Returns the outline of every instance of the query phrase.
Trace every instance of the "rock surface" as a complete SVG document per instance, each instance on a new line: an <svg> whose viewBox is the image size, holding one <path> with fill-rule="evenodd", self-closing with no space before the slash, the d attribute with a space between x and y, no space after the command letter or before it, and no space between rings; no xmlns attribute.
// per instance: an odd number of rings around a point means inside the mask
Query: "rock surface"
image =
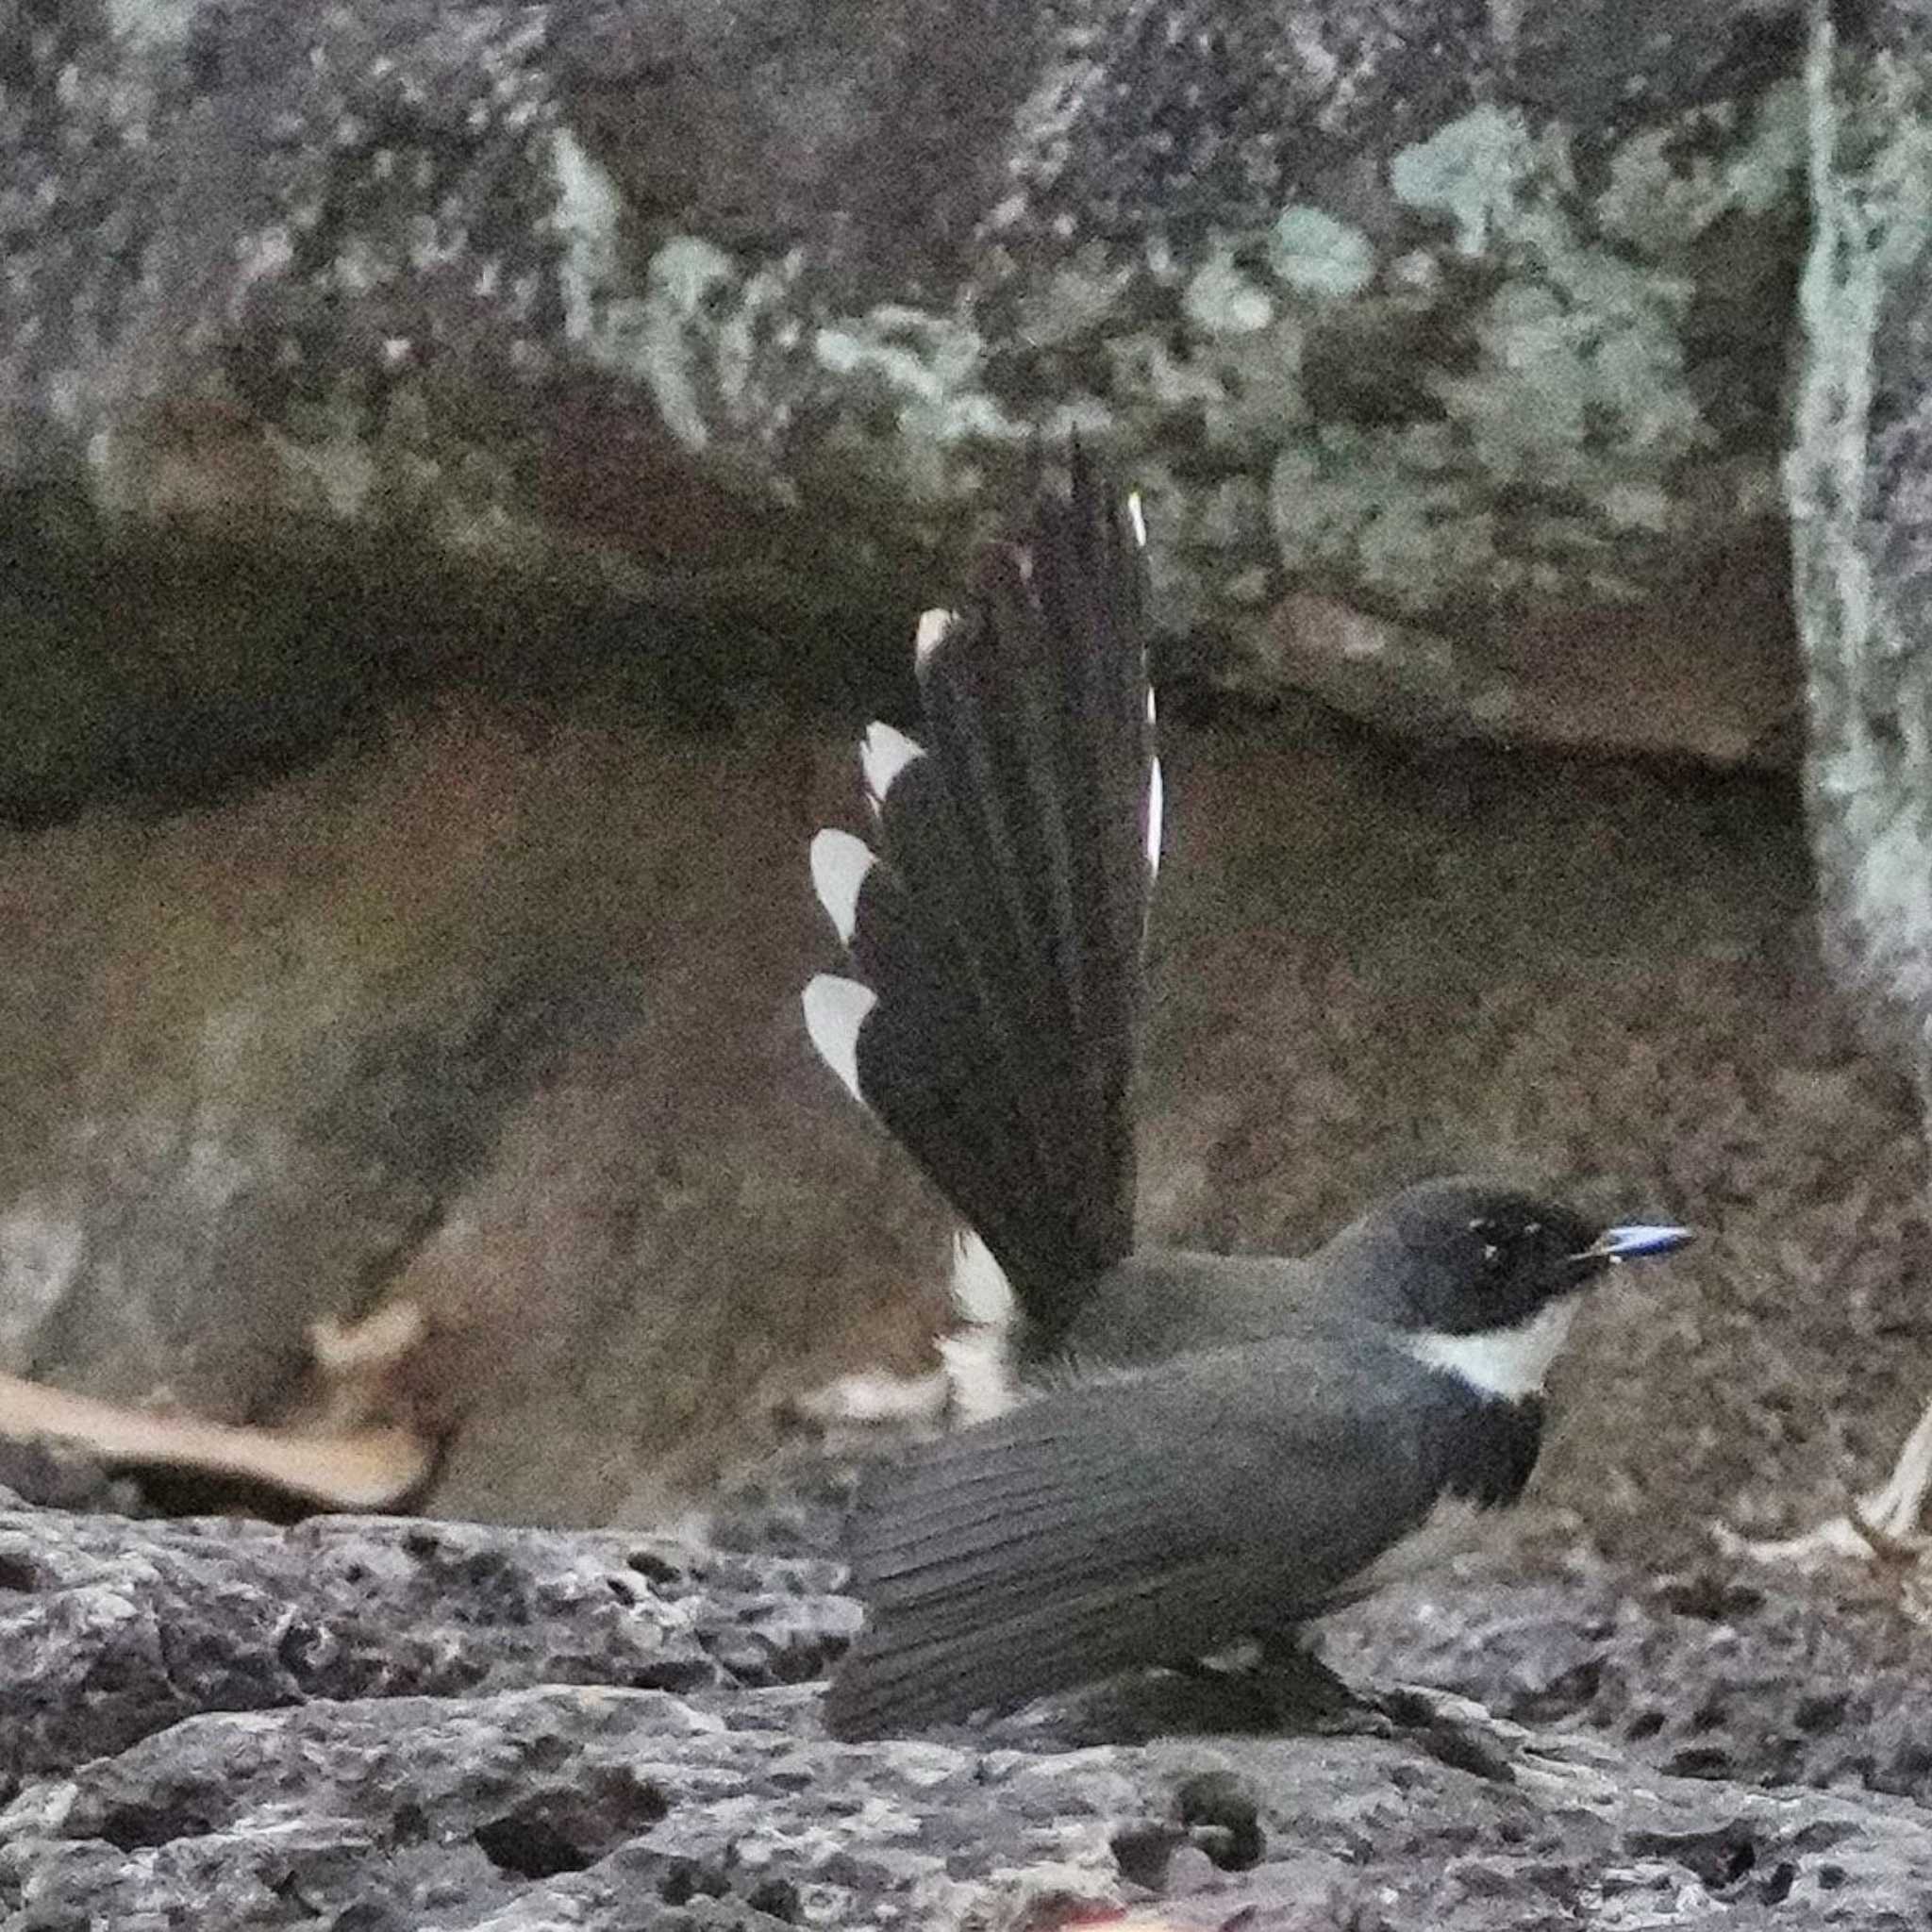
<svg viewBox="0 0 1932 1932"><path fill-rule="evenodd" d="M1816 10L1807 72L1817 232L1804 287L1804 356L1790 480L1809 726L1807 770L1809 813L1833 965L1866 998L1868 1018L1898 1046L1927 1104L1932 1105L1932 398L1925 346L1932 338L1932 240L1921 216L1932 191L1932 145L1926 138L1932 35L1916 8L1881 5L1855 35L1841 37L1828 9Z"/></svg>
<svg viewBox="0 0 1932 1932"><path fill-rule="evenodd" d="M1807 676L1807 797L1826 958L1856 1001L1869 1040L1889 1053L1917 1089L1923 1125L1932 1128L1932 242L1923 214L1932 195L1932 35L1922 9L1884 4L1848 22L1820 3L1810 8L1807 86L1814 237L1803 286L1803 341L1793 451L1786 471L1794 529L1795 583ZM1908 1489L1915 1516L1926 1487L1923 1470Z"/></svg>
<svg viewBox="0 0 1932 1932"><path fill-rule="evenodd" d="M1906 1927L1932 1903L1932 1823L1909 1797L1926 1778L1868 1751L1858 1672L1888 1641L1897 1730L1926 1721L1907 1634L1838 1624L1828 1603L1719 1590L1687 1607L1602 1575L1538 1588L1476 1582L1445 1596L1492 1682L1525 1680L1497 1634L1559 1626L1572 1664L1527 1730L1448 1698L1412 1733L1281 1739L1202 1729L1203 1712L1147 1744L1083 1742L1096 1719L1036 1710L991 1730L854 1747L823 1738L810 1678L838 1652L857 1615L823 1559L693 1552L663 1540L343 1519L277 1532L249 1523L142 1523L18 1509L0 1514L0 1691L10 1801L0 1813L0 1908L23 1932L193 1922L233 1927L707 1927L1048 1928L1144 1911L1123 1924L1306 1932L1314 1926L1757 1925ZM1741 1707L1710 1701L1722 1681L1799 1711L1794 1748L1766 1755L1740 1733L1729 1763L1661 1769L1662 1732L1614 1719L1603 1689L1640 1657L1645 1700L1706 1713L1708 1735L1728 1740ZM1384 1667L1422 1658L1429 1644L1394 1636L1383 1628Z"/></svg>
<svg viewBox="0 0 1932 1932"><path fill-rule="evenodd" d="M1805 223L1795 13L1753 0L1683 8L1657 0L1322 0L1286 16L1261 0L900 1L862 9L632 0L364 0L318 11L80 2L0 22L0 224L13 269L0 288L0 482L11 491L10 542L48 545L85 578L116 532L166 573L185 528L341 573L401 564L429 599L434 555L806 633L928 600L970 531L1007 511L1031 440L1081 426L1148 491L1160 617L1216 675L1257 686L1307 677L1395 721L1736 759L1766 755L1790 709L1792 666L1774 571L1739 605L1724 588L1774 548L1782 366ZM42 621L18 626L0 701L0 791L57 792L111 743L183 729L213 742L248 691L325 714L368 669L301 630L270 641L192 629L156 651L115 637L79 650ZM1641 704L1593 706L1538 638L1552 625ZM734 695L794 658L745 628L724 677ZM380 675L448 675L449 637L392 648ZM1310 625L1293 591L1400 623Z"/></svg>

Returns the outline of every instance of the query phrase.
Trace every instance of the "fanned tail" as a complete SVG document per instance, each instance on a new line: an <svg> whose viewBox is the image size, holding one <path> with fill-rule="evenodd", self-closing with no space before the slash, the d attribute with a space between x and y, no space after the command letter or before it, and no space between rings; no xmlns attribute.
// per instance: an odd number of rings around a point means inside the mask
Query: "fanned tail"
<svg viewBox="0 0 1932 1932"><path fill-rule="evenodd" d="M1143 633L1144 578L1137 506L1121 504L1075 447L1068 493L1042 492L1027 531L985 550L965 608L925 614L914 645L925 723L924 745L882 724L869 727L860 757L876 828L875 850L843 830L821 831L812 847L813 884L851 958L851 976L819 975L803 995L808 1029L821 1057L916 1158L1003 1266L1040 1347L1049 1347L1073 1316L1088 1283L1131 1249L1135 1178L1131 1095L1141 1000L1144 935L1159 839L1159 784Z"/></svg>

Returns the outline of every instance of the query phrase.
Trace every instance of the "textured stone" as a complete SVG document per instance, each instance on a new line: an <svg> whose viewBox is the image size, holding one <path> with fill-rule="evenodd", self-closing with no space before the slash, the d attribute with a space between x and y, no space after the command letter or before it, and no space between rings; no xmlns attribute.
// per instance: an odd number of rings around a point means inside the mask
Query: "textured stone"
<svg viewBox="0 0 1932 1932"><path fill-rule="evenodd" d="M1868 1039L1887 1049L1917 1089L1923 1128L1932 1122L1932 242L1924 217L1932 193L1932 33L1923 9L1887 4L1846 16L1818 0L1807 8L1807 97L1813 238L1802 290L1803 340L1793 449L1786 472L1794 534L1795 586L1807 679L1807 795L1826 959L1857 1003ZM1900 1453L1885 1520L1892 1540L1880 1567L1918 1557L1909 1584L1924 1603L1926 1542L1920 1521L1927 1481L1919 1439L1932 1422L1932 1404ZM1810 1538L1779 1551L1786 1560L1852 1526L1835 1507Z"/></svg>
<svg viewBox="0 0 1932 1932"><path fill-rule="evenodd" d="M1537 1924L1905 1926L1932 1896L1932 1830L1918 1805L1863 1790L1844 1752L1836 1790L1803 1789L1819 1760L1757 1761L1766 1781L1677 1775L1572 1722L1529 1731L1445 1697L1422 1731L1287 1740L1201 1730L1200 1715L1158 1741L1075 1744L1080 1716L1039 1710L990 1731L846 1747L824 1740L808 1683L853 1625L830 1565L695 1554L667 1542L363 1521L276 1532L245 1524L142 1524L18 1511L0 1518L0 1586L9 1597L0 1715L33 1753L0 1820L0 1909L25 1931L198 1922L243 1931L322 1922L340 1927L823 1927L1039 1928L1093 1922L1304 1932L1320 1924L1463 1929ZM46 1679L35 1658L73 1655L90 1604L115 1593L154 1640L142 1668L96 1669L67 1731L16 1730ZM774 1597L800 1606L815 1642L758 1668L727 1674L690 1634L698 1624L756 1624ZM1650 1617L1649 1691L1688 1706L1713 1658L1669 1613ZM1627 1647L1630 1627L1604 1641L1613 1581L1598 1577L1568 1599L1580 1648ZM1458 1604L1478 1674L1482 1653L1509 1626L1509 1597L1477 1584ZM262 1621L267 1595L280 1597L289 1632L341 1619L338 1663ZM1777 1645L1754 1656L1763 1690L1795 1686L1814 1660ZM1828 1611L1790 1603L1774 1621L1817 1634ZM1735 1679L1757 1642L1748 1618L1722 1672ZM1857 1716L1833 1705L1811 1731L1853 1730ZM685 1682L641 1689L675 1662Z"/></svg>
<svg viewBox="0 0 1932 1932"><path fill-rule="evenodd" d="M1932 239L1923 214L1932 194L1932 35L1916 8L1880 6L1842 42L1828 9L1814 8L1807 78L1816 234L1803 289L1804 355L1790 479L1799 611L1807 677L1809 812L1833 964L1867 997L1869 1017L1896 1041L1927 1105L1932 1105L1932 385L1925 373L1932 336Z"/></svg>
<svg viewBox="0 0 1932 1932"><path fill-rule="evenodd" d="M1460 1559L1449 1570L1355 1608L1331 1628L1324 1654L1343 1673L1374 1680L1396 1669L1419 1682L1453 1687L1503 1717L1539 1728L1585 1729L1612 1740L1661 1773L1778 1788L1866 1789L1932 1802L1932 1697L1924 1673L1925 1635L1884 1578L1861 1578L1840 1564L1807 1581L1709 1557L1696 1567L1639 1580L1586 1553L1571 1549L1534 1569L1492 1552Z"/></svg>
<svg viewBox="0 0 1932 1932"><path fill-rule="evenodd" d="M1789 663L1701 575L1757 539L1774 501L1782 358L1803 229L1798 36L1783 8L1568 0L1330 0L1283 12L1257 0L1089 0L1050 9L1002 0L906 0L865 8L612 0L366 0L320 11L83 1L0 26L0 218L12 272L0 287L0 475L20 492L12 541L79 545L79 575L97 573L101 525L291 543L321 574L441 553L744 623L724 682L753 685L801 660L756 632L851 632L842 616L901 612L1010 496L1035 437L1081 427L1147 490L1160 618L1214 675L1271 686L1296 671L1269 618L1291 590L1341 599L1387 619L1378 716L1436 691L1447 652L1472 729L1756 757L1787 709ZM158 699L212 744L239 689L273 689L315 713L366 668L299 632L272 644L208 625L153 652L78 651L27 625L0 686L0 776L43 791ZM1769 666L1705 705L1560 716L1511 648L1546 618L1635 604L1653 614L1612 685L1658 650ZM447 675L450 639L387 661L383 675Z"/></svg>
<svg viewBox="0 0 1932 1932"><path fill-rule="evenodd" d="M813 1675L853 1626L854 1607L826 1593L837 1574L827 1563L695 1554L660 1537L497 1532L466 1524L333 1517L279 1531L223 1518L142 1522L44 1512L0 1518L0 1674L8 1689L8 1765L18 1775L112 1755L194 1712L261 1709L311 1700L458 1696L557 1682L682 1690L731 1681L787 1684Z"/></svg>

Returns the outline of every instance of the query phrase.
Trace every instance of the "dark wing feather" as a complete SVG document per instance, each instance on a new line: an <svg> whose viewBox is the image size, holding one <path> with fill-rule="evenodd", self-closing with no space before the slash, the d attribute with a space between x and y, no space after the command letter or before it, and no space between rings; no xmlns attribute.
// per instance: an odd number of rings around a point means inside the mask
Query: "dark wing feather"
<svg viewBox="0 0 1932 1932"><path fill-rule="evenodd" d="M1393 1347L1356 1338L1351 1375L1336 1374L1337 1355L1298 1339L1214 1354L1050 1392L1007 1416L928 1445L861 1496L850 1530L854 1589L867 1606L867 1627L832 1681L827 1722L842 1736L876 1735L962 1718L1132 1668L1206 1655L1260 1628L1316 1613L1396 1538L1426 1518L1442 1481L1425 1439L1405 1422L1421 1368Z"/></svg>

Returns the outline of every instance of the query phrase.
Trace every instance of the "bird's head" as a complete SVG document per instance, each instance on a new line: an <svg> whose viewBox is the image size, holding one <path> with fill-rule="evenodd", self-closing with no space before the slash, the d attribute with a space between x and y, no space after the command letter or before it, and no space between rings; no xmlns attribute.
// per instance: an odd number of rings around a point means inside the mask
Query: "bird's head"
<svg viewBox="0 0 1932 1932"><path fill-rule="evenodd" d="M1579 1295L1624 1261L1674 1252L1692 1239L1690 1229L1666 1224L1603 1224L1563 1204L1496 1183L1457 1177L1410 1186L1373 1210L1337 1239L1353 1262L1349 1273L1372 1288L1379 1317L1403 1332L1412 1351L1435 1366L1457 1373L1485 1394L1514 1399L1540 1393L1546 1371L1564 1341Z"/></svg>

